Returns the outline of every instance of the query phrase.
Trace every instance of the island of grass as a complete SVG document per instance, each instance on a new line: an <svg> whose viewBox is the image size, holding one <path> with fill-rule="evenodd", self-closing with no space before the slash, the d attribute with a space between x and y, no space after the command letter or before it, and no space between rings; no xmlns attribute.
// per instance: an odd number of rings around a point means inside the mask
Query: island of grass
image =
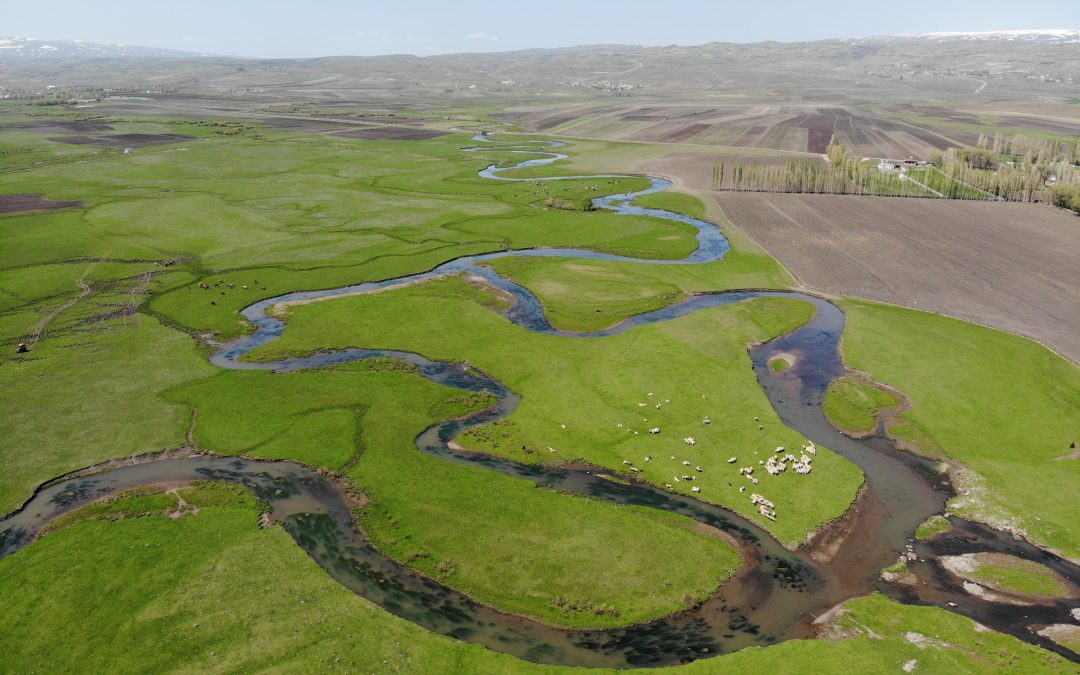
<svg viewBox="0 0 1080 675"><path fill-rule="evenodd" d="M884 411L900 406L900 400L896 395L860 376L852 374L848 374L834 380L827 390L823 405L824 412L827 418L835 427L844 432L857 437L869 434L876 428L880 414Z"/></svg>
<svg viewBox="0 0 1080 675"><path fill-rule="evenodd" d="M996 591L1000 591L1010 595L1039 600L1053 600L1067 598L1073 594L1067 581L1047 566L1028 560L1004 554L984 552L942 557L941 563L949 571L962 579Z"/></svg>
<svg viewBox="0 0 1080 675"><path fill-rule="evenodd" d="M770 359L768 365L771 371L776 372L783 372L790 368L794 363L794 359L793 355L787 354L781 354Z"/></svg>
<svg viewBox="0 0 1080 675"><path fill-rule="evenodd" d="M917 528L915 535L917 540L924 541L932 538L938 534L948 531L952 528L951 524L943 515L934 515L929 518Z"/></svg>

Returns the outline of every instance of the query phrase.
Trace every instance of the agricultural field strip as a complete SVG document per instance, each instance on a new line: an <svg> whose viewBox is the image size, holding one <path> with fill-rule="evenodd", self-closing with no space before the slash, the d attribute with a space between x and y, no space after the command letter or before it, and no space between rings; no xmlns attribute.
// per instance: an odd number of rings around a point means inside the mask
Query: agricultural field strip
<svg viewBox="0 0 1080 675"><path fill-rule="evenodd" d="M861 297L945 314L1037 339L1075 363L1080 361L1080 275L1080 239L1075 236L1075 215L1044 205L853 196L723 193L716 197L730 221L783 263L803 286L829 293Z"/></svg>

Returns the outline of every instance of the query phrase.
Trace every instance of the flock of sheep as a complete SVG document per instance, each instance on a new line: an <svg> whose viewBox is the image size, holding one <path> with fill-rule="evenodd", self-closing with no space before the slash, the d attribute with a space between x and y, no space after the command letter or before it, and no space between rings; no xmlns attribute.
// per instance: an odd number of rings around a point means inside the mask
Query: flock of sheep
<svg viewBox="0 0 1080 675"><path fill-rule="evenodd" d="M774 453L764 460L758 462L770 476L777 476L785 472L790 467L796 475L809 475L813 469L812 462L817 450L813 442L809 441L802 446L802 451L798 457L791 453L787 453L784 446L777 446ZM675 474L672 483L665 483L664 487L671 491L675 490L674 483L691 482L697 480L697 474L705 472L703 467L685 459L680 460L673 454L670 461L681 462L683 469ZM750 500L760 515L772 521L776 519L775 504L760 494L751 493ZM755 486L761 482L754 474L755 466L745 466L738 469L738 473ZM661 402L639 402L637 407L661 409L664 404L671 404L670 398ZM623 465L627 466L630 473L636 475L644 472L644 468L636 466L629 459L623 459ZM697 441L693 436L687 436L682 439L685 446L696 447ZM661 435L661 427L648 428L649 435ZM638 432L619 423L616 427L639 436ZM693 493L701 493L701 487L695 485L690 488ZM733 456L728 459L727 463L735 465L739 459ZM702 419L702 424L707 425L711 424L711 418L707 416ZM652 462L653 456L644 456L644 463ZM738 488L740 493L745 492L746 486ZM647 396L652 399L655 393L649 392ZM759 417L754 417L755 422L760 422ZM648 423L648 418L642 418L643 422ZM763 425L759 424L759 429L764 430Z"/></svg>

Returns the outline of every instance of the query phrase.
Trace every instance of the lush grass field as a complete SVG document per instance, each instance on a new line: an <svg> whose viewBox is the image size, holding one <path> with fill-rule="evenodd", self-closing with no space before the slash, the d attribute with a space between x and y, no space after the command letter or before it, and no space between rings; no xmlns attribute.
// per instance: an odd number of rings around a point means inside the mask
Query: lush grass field
<svg viewBox="0 0 1080 675"><path fill-rule="evenodd" d="M294 459L312 466L344 471L371 500L359 514L362 527L383 551L490 604L555 624L571 626L604 626L634 623L683 608L685 595L702 601L742 563L730 545L705 533L688 520L537 489L532 483L449 463L419 453L413 438L436 420L489 403L485 396L461 396L408 373L332 370L283 374L227 372L172 390L166 398L190 405L198 415L194 434L198 445L225 454ZM610 610L606 612L565 610L554 602L561 596L577 606Z"/></svg>
<svg viewBox="0 0 1080 675"><path fill-rule="evenodd" d="M550 321L557 327L572 330L594 330L614 325L626 317L661 308L686 297L689 293L745 288L788 288L793 283L790 277L774 259L756 250L731 229L719 211L708 212L701 200L689 194L666 192L647 195L635 200L635 205L669 210L699 218L709 217L719 224L732 242L732 248L722 262L699 265L669 265L661 267L647 264L593 260L570 260L555 258L503 258L490 263L491 268L527 287L541 300Z"/></svg>
<svg viewBox="0 0 1080 675"><path fill-rule="evenodd" d="M483 294L458 279L447 279L401 290L292 307L285 336L251 354L260 360L349 346L404 349L447 361L462 360L499 379L524 397L519 409L507 419L463 436L464 445L528 462L557 462L578 459L625 472L624 459L641 469L644 479L688 493L693 485L703 490L699 496L758 519L748 494L738 490L751 484L736 469L765 458L778 444L796 448L806 440L780 423L761 391L749 366L746 344L789 331L810 319L811 306L791 299L767 299L700 312L682 319L602 339L574 339L530 333L482 306L483 300L467 301L461 293ZM785 542L802 542L808 531L844 512L861 484L861 471L845 460L823 449L810 476L763 476L759 490L777 504L777 522L762 521ZM673 480L693 470L680 463L685 460L704 469L694 482ZM698 444L691 449L683 443L684 436L694 436ZM725 463L729 456L740 456L741 465ZM662 429L656 436L647 432L653 426ZM701 423L705 416L712 416L712 425ZM764 432L753 418L760 417Z"/></svg>
<svg viewBox="0 0 1080 675"><path fill-rule="evenodd" d="M882 410L899 405L899 401L895 395L854 375L846 375L833 381L826 392L823 407L826 416L834 426L843 431L854 434L866 434L872 432L876 427L879 416Z"/></svg>
<svg viewBox="0 0 1080 675"><path fill-rule="evenodd" d="M2 130L3 193L44 192L48 199L83 199L85 209L0 216L0 347L0 398L6 421L0 439L0 512L10 511L43 480L98 461L187 444L221 453L288 458L346 473L371 499L357 516L381 550L486 602L565 626L617 625L659 616L707 595L739 565L732 547L684 519L536 489L530 483L436 460L416 451L412 440L424 426L485 404L486 399L440 388L384 361L294 374L220 372L206 363L207 350L179 330L229 337L246 330L236 311L269 295L412 274L468 253L538 246L580 247L641 257L682 258L694 249L692 229L652 219L536 207L549 199L575 201L643 187L643 179L502 183L477 178L475 172L492 161L520 159L495 149L463 154L466 135L411 142L367 141L249 129L230 137L198 123L140 119L116 124L115 133L187 133L197 139L131 151L51 143L35 132ZM153 490L96 506L55 524L54 532L0 564L6 611L0 625L1 671L346 669L359 671L532 672L535 666L428 633L374 607L332 582L279 528L257 529L259 506L243 493L205 486L179 493L200 511L170 519L180 501ZM492 312L493 298L454 278L379 296L349 298L293 308L287 333L262 356L354 344L416 350L434 358L465 360L507 383L525 399L512 418L464 437L467 446L530 462L588 461L622 471L627 459L660 485L701 465L697 480L674 485L754 517L737 468L802 439L778 421L750 372L745 344L785 332L807 320L810 307L793 300L762 300L714 310L604 340L571 340L527 333ZM1064 456L1077 408L1077 372L1028 342L965 324L851 302L844 354L852 364L911 395L915 407L897 432L974 467L988 487L955 507L1003 505L1041 540L1075 553L1074 489ZM680 672L714 672L719 666L750 672L886 671L914 658L925 671L1066 670L1058 658L939 610L901 606L874 596L850 602L836 641L796 641L694 664ZM667 193L642 204L706 217L723 225L735 248L722 264L670 266L534 258L499 260L494 267L536 290L557 326L595 329L699 291L793 284L779 265L729 227L714 204ZM759 490L778 505L772 531L790 544L846 509L862 480L856 467L822 448L811 477L763 477ZM669 149L644 145L574 142L572 159L543 171L562 173ZM41 334L28 355L14 356L14 344ZM940 641L919 648L904 636L912 631ZM1063 489L1044 490L1048 475Z"/></svg>
<svg viewBox="0 0 1080 675"><path fill-rule="evenodd" d="M634 205L646 208L661 209L683 214L698 219L706 218L705 208L700 199L691 195L668 190L664 192L653 193L639 197L634 200Z"/></svg>
<svg viewBox="0 0 1080 675"><path fill-rule="evenodd" d="M123 520L85 520L45 537L29 548L0 562L0 582L6 590L0 638L5 667L15 672L107 671L117 673L173 671L198 672L351 670L361 672L525 673L560 672L564 669L539 666L431 633L396 618L339 586L299 549L281 528L258 529L258 506L225 491L220 499L174 521L158 514ZM978 630L973 621L934 608L900 606L879 595L848 601L830 640L792 641L768 648L751 649L660 672L711 673L719 670L754 673L891 672L914 658L922 672L985 672L1066 673L1076 669L1059 657L1001 634Z"/></svg>
<svg viewBox="0 0 1080 675"><path fill-rule="evenodd" d="M923 452L960 462L972 471L962 472L961 494L949 504L951 510L963 515L1007 524L1026 530L1034 540L1053 546L1073 558L1080 557L1080 525L1074 515L1080 510L1080 473L1069 447L1080 431L1080 369L1031 340L932 314L847 299L842 303L849 320L843 343L844 357L850 366L869 372L873 379L897 388L910 398L912 406L891 429L894 434L916 445Z"/></svg>

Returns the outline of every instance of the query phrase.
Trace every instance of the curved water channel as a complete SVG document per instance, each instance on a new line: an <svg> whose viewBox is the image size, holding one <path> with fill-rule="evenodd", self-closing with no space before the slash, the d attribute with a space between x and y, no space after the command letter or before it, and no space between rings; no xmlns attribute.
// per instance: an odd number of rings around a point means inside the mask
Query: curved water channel
<svg viewBox="0 0 1080 675"><path fill-rule="evenodd" d="M419 275L328 290L291 293L255 303L242 312L257 330L221 348L210 361L229 369L268 369L281 372L345 363L375 357L390 357L415 365L423 377L451 388L493 394L498 403L469 417L440 423L417 437L418 449L447 461L482 467L557 490L678 513L728 533L748 560L739 574L702 605L663 619L620 629L587 631L558 629L489 608L380 554L355 526L348 503L338 486L312 469L292 462L206 456L145 462L46 484L17 512L0 522L0 558L27 546L49 520L116 491L146 484L212 478L246 486L267 503L299 545L341 584L395 614L428 629L536 662L585 666L634 667L682 663L740 649L814 634L812 620L840 601L878 589L903 602L940 605L1079 661L1080 657L1031 632L1030 626L1070 622L1070 602L1058 601L1023 608L998 605L958 591L935 562L936 555L981 551L1005 552L1047 564L1074 584L1080 581L1078 566L991 529L953 518L954 530L929 542L912 544L912 533L925 518L943 511L951 487L931 462L899 451L882 435L859 441L837 432L824 418L821 405L828 383L845 372L838 348L844 325L843 311L825 299L800 293L776 291L734 291L699 295L662 309L632 317L611 328L593 332L562 331L551 327L536 296L482 264L506 256L554 256L629 261L652 264L691 264L721 261L729 245L716 225L675 213L633 206L635 196L668 189L671 183L654 177L648 190L596 198L595 205L622 214L651 216L690 224L697 229L698 249L684 260L642 260L575 249L534 249L461 257ZM579 339L597 339L726 304L766 297L791 297L813 304L817 312L807 325L750 350L751 363L765 394L786 425L857 464L865 474L864 490L842 524L800 551L789 551L758 525L724 508L593 467L543 467L455 449L450 442L465 430L505 418L521 399L496 379L466 366L433 361L415 353L355 348L268 363L244 362L240 357L281 335L285 325L267 311L279 303L382 290L463 271L513 295L515 302L504 315L525 329ZM505 168L492 164L480 176L504 181L501 171L552 163L567 156L528 146L467 148L494 149L539 156ZM911 565L920 582L913 585L888 585L878 579L879 569L894 562L906 548L920 559ZM793 367L775 374L766 364L777 354L795 355ZM527 180L557 180L624 176L570 176ZM560 144L538 141L546 149Z"/></svg>

